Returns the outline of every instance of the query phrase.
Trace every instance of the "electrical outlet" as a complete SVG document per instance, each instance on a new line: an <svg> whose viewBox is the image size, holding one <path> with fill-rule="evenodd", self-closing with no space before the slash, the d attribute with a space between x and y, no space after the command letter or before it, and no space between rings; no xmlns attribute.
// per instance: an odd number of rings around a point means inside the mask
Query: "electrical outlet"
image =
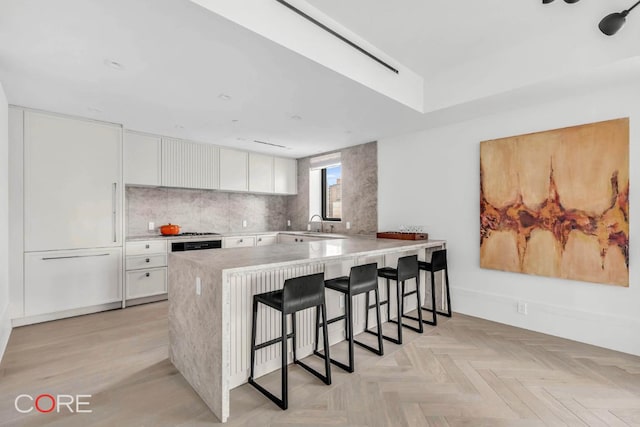
<svg viewBox="0 0 640 427"><path fill-rule="evenodd" d="M246 228L248 224L247 220L243 220L242 223L242 227L245 228Z"/></svg>
<svg viewBox="0 0 640 427"><path fill-rule="evenodd" d="M153 231L155 230L155 226L154 222L148 222L148 231Z"/></svg>
<svg viewBox="0 0 640 427"><path fill-rule="evenodd" d="M519 314L526 315L528 314L528 305L526 302L520 301L517 304L517 311Z"/></svg>
<svg viewBox="0 0 640 427"><path fill-rule="evenodd" d="M287 220L287 227L290 227L291 225L291 220Z"/></svg>
<svg viewBox="0 0 640 427"><path fill-rule="evenodd" d="M346 229L351 229L351 224L350 222L346 222Z"/></svg>
<svg viewBox="0 0 640 427"><path fill-rule="evenodd" d="M199 296L200 296L202 292L201 279L200 277L196 277L195 285L196 291L196 295Z"/></svg>

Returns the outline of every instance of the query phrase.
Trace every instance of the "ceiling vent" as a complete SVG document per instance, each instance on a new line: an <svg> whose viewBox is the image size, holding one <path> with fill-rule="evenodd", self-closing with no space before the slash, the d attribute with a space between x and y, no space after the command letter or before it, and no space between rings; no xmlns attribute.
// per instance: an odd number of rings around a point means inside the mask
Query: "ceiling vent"
<svg viewBox="0 0 640 427"><path fill-rule="evenodd" d="M288 149L290 148L283 145L276 144L258 140L254 140L253 142L269 146L281 148Z"/></svg>

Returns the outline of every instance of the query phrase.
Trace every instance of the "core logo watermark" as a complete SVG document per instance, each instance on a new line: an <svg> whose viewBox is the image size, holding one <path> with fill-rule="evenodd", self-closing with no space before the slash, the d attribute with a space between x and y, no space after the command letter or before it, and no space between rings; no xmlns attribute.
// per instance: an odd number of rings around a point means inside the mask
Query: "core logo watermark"
<svg viewBox="0 0 640 427"><path fill-rule="evenodd" d="M49 413L54 412L59 413L63 412L76 413L92 413L92 409L85 408L90 405L90 398L93 396L89 394L83 394L71 395L63 394L53 395L45 393L35 396L27 394L22 394L16 397L14 404L16 410L22 414L30 413L34 410L41 413Z"/></svg>

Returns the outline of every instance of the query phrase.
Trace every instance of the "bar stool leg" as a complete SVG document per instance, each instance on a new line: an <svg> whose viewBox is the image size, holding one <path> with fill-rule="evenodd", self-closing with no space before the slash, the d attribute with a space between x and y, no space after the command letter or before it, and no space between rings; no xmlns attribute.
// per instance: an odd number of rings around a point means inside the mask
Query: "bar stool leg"
<svg viewBox="0 0 640 427"><path fill-rule="evenodd" d="M297 360L296 349L297 348L296 321L296 314L298 313L292 313L292 325L293 345L292 350L293 354L293 358L294 364Z"/></svg>
<svg viewBox="0 0 640 427"><path fill-rule="evenodd" d="M281 406L285 411L288 407L288 373L287 366L288 368L287 359L287 328L286 315L283 311L281 316L282 322L282 337L281 360L282 368L281 366L282 404Z"/></svg>
<svg viewBox="0 0 640 427"><path fill-rule="evenodd" d="M387 301L387 321L391 321L390 310L391 303L390 290L390 281L387 277L386 281Z"/></svg>
<svg viewBox="0 0 640 427"><path fill-rule="evenodd" d="M379 349L378 354L383 356L384 352L383 347L382 326L381 317L380 302L379 291L377 288L373 291L375 292L376 305L377 319L378 341L378 347Z"/></svg>
<svg viewBox="0 0 640 427"><path fill-rule="evenodd" d="M380 300L379 291L377 287L373 290L375 293L375 299L376 303L373 307L369 305L370 300L369 295L370 290L365 293L366 305L365 307L366 311L365 315L366 321L364 333L365 332L376 336L378 341L378 349L374 348L355 339L353 339L354 343L378 355L384 355L383 347L382 324L381 317ZM376 308L377 322L377 332L368 329L368 311L374 307Z"/></svg>
<svg viewBox="0 0 640 427"><path fill-rule="evenodd" d="M398 334L398 344L402 344L402 324L403 308L404 304L403 303L403 299L401 291L401 287L399 283L396 283L397 304L398 312L397 316L398 322L397 320ZM402 287L404 287L404 280L402 283Z"/></svg>
<svg viewBox="0 0 640 427"><path fill-rule="evenodd" d="M447 312L441 314L447 317L451 317L452 315L451 307L450 302L450 291L448 275L448 268L444 268L445 280L446 295L447 307Z"/></svg>
<svg viewBox="0 0 640 427"><path fill-rule="evenodd" d="M320 318L320 312L319 307L316 307L315 310L316 311L315 336L314 353L318 353L319 345L319 338Z"/></svg>
<svg viewBox="0 0 640 427"><path fill-rule="evenodd" d="M350 294L346 294L345 297L347 301L345 305L346 313L346 322L347 336L349 348L349 366L348 372L354 372L354 338L353 333L352 304L352 297Z"/></svg>
<svg viewBox="0 0 640 427"><path fill-rule="evenodd" d="M330 352L328 336L328 321L327 317L325 304L321 305L323 320L323 329L324 341L325 363L325 383L330 386L331 383L330 358Z"/></svg>
<svg viewBox="0 0 640 427"><path fill-rule="evenodd" d="M258 301L254 299L253 304L253 312L252 327L251 356L251 360L250 375L249 379L251 382L254 378L255 353L256 341L257 314Z"/></svg>

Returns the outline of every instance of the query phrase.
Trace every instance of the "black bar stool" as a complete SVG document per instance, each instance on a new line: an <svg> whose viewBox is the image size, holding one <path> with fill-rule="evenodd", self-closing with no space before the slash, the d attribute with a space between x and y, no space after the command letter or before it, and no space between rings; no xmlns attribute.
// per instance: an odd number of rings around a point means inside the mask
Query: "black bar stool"
<svg viewBox="0 0 640 427"><path fill-rule="evenodd" d="M331 324L338 321L345 320L345 334L349 344L349 361L347 365L333 359L329 359L335 365L351 373L354 372L354 343L378 355L384 355L382 336L380 306L377 273L377 263L355 266L351 268L349 277L340 277L324 281L325 288L339 292L345 295L345 314L341 316L328 320L326 324ZM367 320L369 308L376 308L378 332L369 331L366 324L365 329L368 332L378 336L378 350L354 339L353 328L353 322L352 297L366 292ZM314 354L323 357L325 356L318 351L319 331L320 326L326 327L325 322L320 325L319 314L317 311L316 316L316 336ZM369 307L369 292L375 291L376 303Z"/></svg>
<svg viewBox="0 0 640 427"><path fill-rule="evenodd" d="M254 295L253 300L251 363L250 376L248 382L284 410L288 408L287 342L289 338L293 338L293 355L294 363L299 365L323 381L327 385L331 384L330 360L326 320L326 313L324 287L324 272L310 275L287 279L282 290L275 291ZM324 330L325 362L325 376L321 374L296 358L296 312L313 307L322 311L322 315L325 322ZM255 382L254 377L255 351L277 343L282 344L281 388L281 400L260 385ZM256 345L256 328L258 303L261 303L281 312L281 336L266 342ZM292 333L287 335L287 318L288 314L292 314Z"/></svg>
<svg viewBox="0 0 640 427"><path fill-rule="evenodd" d="M450 292L448 274L446 249L434 251L432 254L431 262L427 262L419 261L419 268L428 272L430 271L432 295L432 309L422 307L424 308L421 309L433 313L433 324L435 325L437 321L436 317L436 313L450 318L452 315L450 300ZM447 312L438 311L436 307L435 294L435 286L434 273L444 270L445 276L445 287L447 306Z"/></svg>
<svg viewBox="0 0 640 427"><path fill-rule="evenodd" d="M418 309L418 318L408 316L403 313L404 299L404 295L410 295L415 293L417 296L418 307L421 307L420 284L419 268L417 255L412 255L399 258L397 268L385 267L378 269L378 277L386 279L387 296L387 300L380 303L380 305L387 305L387 320L397 324L397 339L383 335L383 338L388 340L397 344L402 344L402 327L406 327L420 333L423 333L423 324L422 311ZM397 290L396 295L398 310L397 320L390 319L390 280L397 281ZM406 294L405 291L405 280L416 279L416 290ZM418 321L418 328L403 324L402 318L409 318Z"/></svg>

